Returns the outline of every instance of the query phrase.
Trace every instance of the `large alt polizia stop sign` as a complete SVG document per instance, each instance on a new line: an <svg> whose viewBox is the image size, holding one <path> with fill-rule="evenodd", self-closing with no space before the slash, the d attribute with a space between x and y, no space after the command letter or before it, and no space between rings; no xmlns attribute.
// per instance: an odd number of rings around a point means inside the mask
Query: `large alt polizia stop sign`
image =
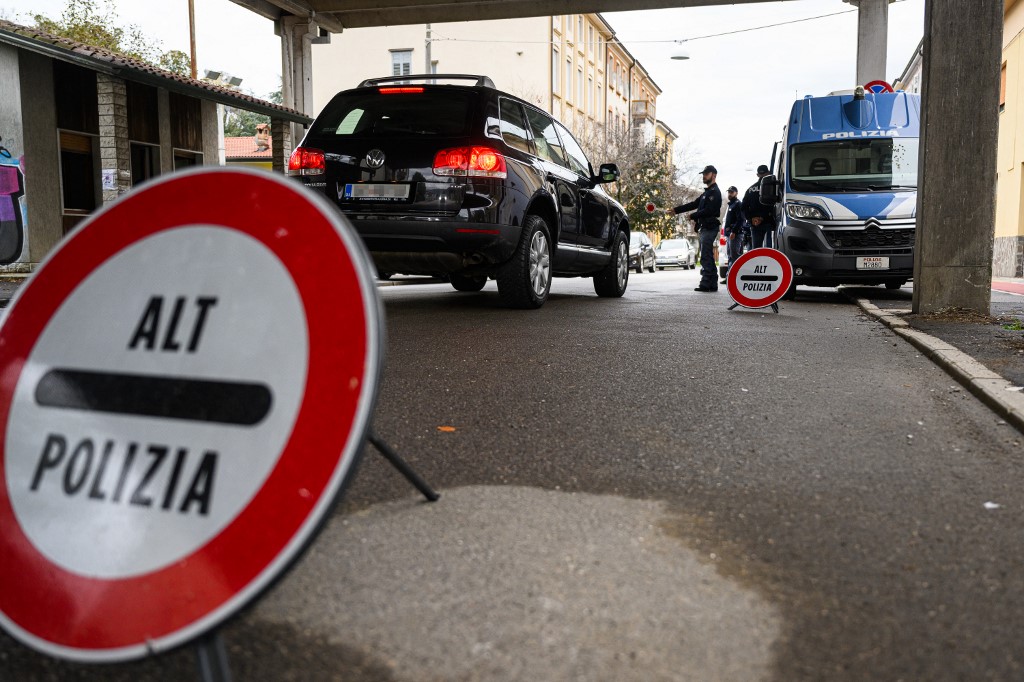
<svg viewBox="0 0 1024 682"><path fill-rule="evenodd" d="M75 230L18 293L0 329L0 624L21 641L51 655L87 661L121 661L176 646L213 627L250 601L291 563L306 546L354 467L375 401L382 330L379 305L364 249L328 203L283 178L253 171L215 170L172 175L125 197Z"/></svg>

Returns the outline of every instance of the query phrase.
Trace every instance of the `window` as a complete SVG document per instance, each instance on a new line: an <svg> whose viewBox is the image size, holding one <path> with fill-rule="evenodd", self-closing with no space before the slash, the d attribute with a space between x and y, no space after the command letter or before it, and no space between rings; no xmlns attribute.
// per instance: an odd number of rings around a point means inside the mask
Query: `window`
<svg viewBox="0 0 1024 682"><path fill-rule="evenodd" d="M570 41L572 40L573 27L573 23L571 15L566 15L565 20L565 29L566 39Z"/></svg>
<svg viewBox="0 0 1024 682"><path fill-rule="evenodd" d="M572 86L572 60L570 56L567 56L565 68L565 87L564 89L566 100L570 99L573 91Z"/></svg>
<svg viewBox="0 0 1024 682"><path fill-rule="evenodd" d="M158 175L160 171L160 164L159 160L160 146L132 141L130 145L130 154L132 186L138 185Z"/></svg>
<svg viewBox="0 0 1024 682"><path fill-rule="evenodd" d="M65 235L80 220L99 205L99 189L97 168L98 156L95 152L98 141L94 136L63 131L59 131L62 202L62 220Z"/></svg>
<svg viewBox="0 0 1024 682"><path fill-rule="evenodd" d="M587 90L587 113L594 113L594 82L592 77L588 77Z"/></svg>
<svg viewBox="0 0 1024 682"><path fill-rule="evenodd" d="M499 104L500 129L502 138L509 146L524 152L532 153L525 116L520 104L501 97Z"/></svg>
<svg viewBox="0 0 1024 682"><path fill-rule="evenodd" d="M551 76L552 80L552 92L556 93L560 93L560 66L559 51L557 48L553 48L552 57L552 72Z"/></svg>
<svg viewBox="0 0 1024 682"><path fill-rule="evenodd" d="M1007 64L1004 62L1001 67L1000 80L999 112L1003 112L1005 109L1007 76Z"/></svg>
<svg viewBox="0 0 1024 682"><path fill-rule="evenodd" d="M542 158L562 166L567 166L558 136L555 130L555 123L548 116L537 110L527 107L527 117L536 145L538 155Z"/></svg>
<svg viewBox="0 0 1024 682"><path fill-rule="evenodd" d="M184 150L175 149L173 153L173 165L175 170L201 165L203 162L203 154Z"/></svg>
<svg viewBox="0 0 1024 682"><path fill-rule="evenodd" d="M609 87L614 87L614 81L613 60L610 56L607 61L606 74L608 79Z"/></svg>
<svg viewBox="0 0 1024 682"><path fill-rule="evenodd" d="M585 102L585 95L584 90L585 86L582 65L577 70L577 94L576 105L578 109L583 109Z"/></svg>
<svg viewBox="0 0 1024 682"><path fill-rule="evenodd" d="M917 187L918 138L903 138L874 138L831 141L793 145L789 161L790 182L794 191L858 191L867 186L884 186Z"/></svg>
<svg viewBox="0 0 1024 682"><path fill-rule="evenodd" d="M589 161L582 149L575 139L566 128L556 122L554 125L562 141L564 151L567 153L570 168L583 178L588 179L591 177Z"/></svg>
<svg viewBox="0 0 1024 682"><path fill-rule="evenodd" d="M583 15L578 15L577 20L577 34L578 42L582 43L584 39L583 20ZM581 49L583 48L583 45L580 45Z"/></svg>
<svg viewBox="0 0 1024 682"><path fill-rule="evenodd" d="M311 135L332 139L336 136L346 136L370 138L380 137L436 135L441 136L464 134L468 126L470 96L468 92L453 92L441 90L406 94L379 94L375 92L340 96L331 101L318 119L316 128L310 130Z"/></svg>
<svg viewBox="0 0 1024 682"><path fill-rule="evenodd" d="M405 76L411 74L412 50L391 50L392 68L392 76Z"/></svg>

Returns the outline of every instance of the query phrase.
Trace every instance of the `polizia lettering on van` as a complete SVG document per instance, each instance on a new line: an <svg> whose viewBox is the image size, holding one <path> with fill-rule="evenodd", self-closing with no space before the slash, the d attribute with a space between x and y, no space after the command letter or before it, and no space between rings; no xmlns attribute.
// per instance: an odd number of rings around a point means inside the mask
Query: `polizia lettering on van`
<svg viewBox="0 0 1024 682"><path fill-rule="evenodd" d="M822 135L822 140L837 139L864 138L873 137L900 137L897 129L890 130L874 130L868 131L846 132L826 133Z"/></svg>

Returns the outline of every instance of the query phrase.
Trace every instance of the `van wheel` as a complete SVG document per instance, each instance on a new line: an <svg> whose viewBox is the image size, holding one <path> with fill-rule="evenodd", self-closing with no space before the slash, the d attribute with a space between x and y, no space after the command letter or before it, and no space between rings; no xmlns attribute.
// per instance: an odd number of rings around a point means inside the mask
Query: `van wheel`
<svg viewBox="0 0 1024 682"><path fill-rule="evenodd" d="M511 259L501 268L496 277L500 298L507 307L523 309L538 308L543 305L549 294L552 276L550 231L544 219L535 215L528 215L524 221L520 241Z"/></svg>
<svg viewBox="0 0 1024 682"><path fill-rule="evenodd" d="M797 286L794 280L790 285L785 294L782 296L783 300L794 300L796 295Z"/></svg>
<svg viewBox="0 0 1024 682"><path fill-rule="evenodd" d="M486 276L470 276L454 273L449 276L450 283L457 291L466 292L477 292L483 289L487 280Z"/></svg>
<svg viewBox="0 0 1024 682"><path fill-rule="evenodd" d="M626 234L620 231L615 240L612 250L612 258L601 272L593 277L595 292L602 297L621 297L627 288L629 272L628 263L628 248Z"/></svg>

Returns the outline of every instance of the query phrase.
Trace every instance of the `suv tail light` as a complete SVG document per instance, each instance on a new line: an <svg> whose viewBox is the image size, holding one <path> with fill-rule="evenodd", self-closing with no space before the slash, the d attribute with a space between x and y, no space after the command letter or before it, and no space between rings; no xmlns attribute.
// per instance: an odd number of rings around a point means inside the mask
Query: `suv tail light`
<svg viewBox="0 0 1024 682"><path fill-rule="evenodd" d="M507 178L507 168L504 156L492 148L479 146L443 149L436 153L432 170L436 176L461 176Z"/></svg>
<svg viewBox="0 0 1024 682"><path fill-rule="evenodd" d="M325 155L322 150L302 147L297 147L292 153L289 159L287 171L288 175L308 176L313 175L322 175L325 171Z"/></svg>

